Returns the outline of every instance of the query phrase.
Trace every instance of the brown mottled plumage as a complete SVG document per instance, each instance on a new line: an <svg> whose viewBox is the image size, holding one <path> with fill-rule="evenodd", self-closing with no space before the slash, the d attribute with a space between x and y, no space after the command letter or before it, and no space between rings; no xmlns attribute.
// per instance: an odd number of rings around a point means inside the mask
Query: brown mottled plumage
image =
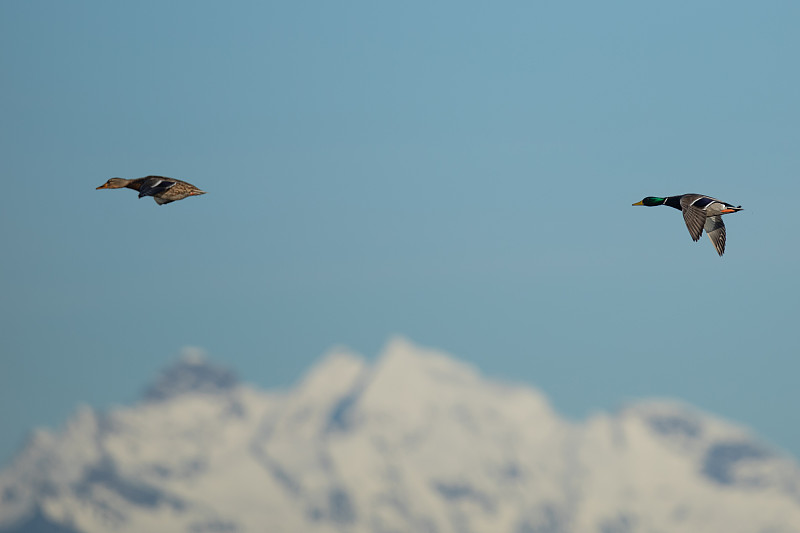
<svg viewBox="0 0 800 533"><path fill-rule="evenodd" d="M192 196L205 194L205 191L203 191L193 185L181 180L159 176L146 176L146 177L135 179L111 178L104 184L96 188L99 189L110 189L127 188L135 190L139 192L139 198L146 196L152 196L158 205L163 205Z"/></svg>

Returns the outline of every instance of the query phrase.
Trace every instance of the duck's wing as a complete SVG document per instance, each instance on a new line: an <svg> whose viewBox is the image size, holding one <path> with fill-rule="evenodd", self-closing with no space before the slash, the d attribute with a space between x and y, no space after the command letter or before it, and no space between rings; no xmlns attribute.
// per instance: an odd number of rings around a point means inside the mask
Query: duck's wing
<svg viewBox="0 0 800 533"><path fill-rule="evenodd" d="M176 185L177 181L159 177L151 177L153 178L148 178L143 181L139 189L139 198L146 196L154 196L168 190Z"/></svg>
<svg viewBox="0 0 800 533"><path fill-rule="evenodd" d="M707 215L705 208L715 200L707 196L696 194L686 194L681 197L680 204L684 219L688 230L693 240L698 241L702 234L706 221Z"/></svg>
<svg viewBox="0 0 800 533"><path fill-rule="evenodd" d="M704 226L705 230L720 257L724 254L726 241L726 229L721 215L707 217Z"/></svg>

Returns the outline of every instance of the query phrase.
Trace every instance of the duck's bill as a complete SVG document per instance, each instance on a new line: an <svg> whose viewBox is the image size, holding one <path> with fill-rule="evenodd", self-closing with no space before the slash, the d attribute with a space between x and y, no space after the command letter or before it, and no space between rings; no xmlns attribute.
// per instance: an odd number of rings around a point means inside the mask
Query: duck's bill
<svg viewBox="0 0 800 533"><path fill-rule="evenodd" d="M634 203L633 202L632 206L644 206L643 201L638 201L640 202Z"/></svg>
<svg viewBox="0 0 800 533"><path fill-rule="evenodd" d="M106 183L96 188L96 190L104 189L108 188L108 183Z"/></svg>

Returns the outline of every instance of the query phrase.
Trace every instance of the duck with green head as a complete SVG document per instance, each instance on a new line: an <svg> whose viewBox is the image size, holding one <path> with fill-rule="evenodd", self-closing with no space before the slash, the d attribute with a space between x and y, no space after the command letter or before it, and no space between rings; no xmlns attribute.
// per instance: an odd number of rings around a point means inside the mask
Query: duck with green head
<svg viewBox="0 0 800 533"><path fill-rule="evenodd" d="M726 229L722 219L722 215L736 212L742 210L742 206L736 206L705 195L697 194L685 194L676 196L658 197L646 197L642 200L631 205L651 207L655 206L666 205L682 211L687 228L692 238L695 242L699 240L704 230L709 237L717 252L720 256L724 255L726 240Z"/></svg>

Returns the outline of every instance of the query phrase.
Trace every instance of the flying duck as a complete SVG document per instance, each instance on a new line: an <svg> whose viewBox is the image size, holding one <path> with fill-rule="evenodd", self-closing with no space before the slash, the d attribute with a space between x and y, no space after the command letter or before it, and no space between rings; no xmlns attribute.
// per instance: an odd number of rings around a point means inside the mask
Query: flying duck
<svg viewBox="0 0 800 533"><path fill-rule="evenodd" d="M666 205L682 211L687 228L693 240L698 241L705 230L720 257L724 254L726 241L726 230L721 215L732 213L742 210L742 206L735 206L708 196L699 194L684 194L675 196L661 197L648 197L631 205L638 206L653 206Z"/></svg>
<svg viewBox="0 0 800 533"><path fill-rule="evenodd" d="M152 196L157 204L162 205L166 204L192 196L205 194L205 191L203 191L193 185L181 180L159 176L147 176L136 179L126 179L115 177L110 179L104 184L96 188L99 189L110 189L127 188L135 190L139 192L138 197Z"/></svg>

